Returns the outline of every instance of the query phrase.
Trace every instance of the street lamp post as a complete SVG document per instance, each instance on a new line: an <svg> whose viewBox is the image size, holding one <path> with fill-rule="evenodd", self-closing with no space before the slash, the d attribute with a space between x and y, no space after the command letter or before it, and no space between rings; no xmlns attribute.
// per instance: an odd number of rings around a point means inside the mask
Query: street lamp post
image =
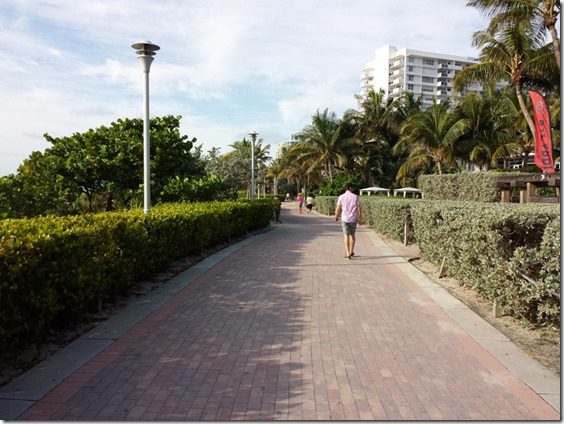
<svg viewBox="0 0 564 424"><path fill-rule="evenodd" d="M144 93L143 97L144 111L144 125L143 129L144 147L143 166L144 164L144 212L149 213L151 209L150 178L150 138L149 103L149 78L150 66L154 59L155 52L161 48L157 45L153 44L149 41L140 41L131 45L137 52L139 61L141 64L144 76Z"/></svg>
<svg viewBox="0 0 564 424"><path fill-rule="evenodd" d="M251 200L254 200L255 194L255 144L256 138L258 134L256 131L253 131L248 134L251 136L252 143L251 158Z"/></svg>

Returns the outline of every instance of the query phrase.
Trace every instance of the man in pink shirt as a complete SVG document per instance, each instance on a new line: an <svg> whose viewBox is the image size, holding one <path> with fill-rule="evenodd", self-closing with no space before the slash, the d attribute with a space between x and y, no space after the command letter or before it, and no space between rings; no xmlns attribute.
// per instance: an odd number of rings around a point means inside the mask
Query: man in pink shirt
<svg viewBox="0 0 564 424"><path fill-rule="evenodd" d="M345 193L339 196L335 212L335 221L337 222L341 215L342 227L344 236L345 254L345 258L349 260L354 256L354 250L356 239L355 234L357 225L361 218L361 212L360 197L353 193L352 184L348 183Z"/></svg>

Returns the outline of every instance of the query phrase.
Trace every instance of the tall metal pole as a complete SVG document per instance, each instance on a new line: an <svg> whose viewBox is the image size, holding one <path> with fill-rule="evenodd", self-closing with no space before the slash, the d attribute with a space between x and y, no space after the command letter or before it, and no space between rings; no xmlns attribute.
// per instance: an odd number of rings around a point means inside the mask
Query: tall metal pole
<svg viewBox="0 0 564 424"><path fill-rule="evenodd" d="M255 144L256 138L258 134L256 131L253 131L248 134L251 136L252 143L251 158L251 200L254 200L255 194Z"/></svg>
<svg viewBox="0 0 564 424"><path fill-rule="evenodd" d="M150 173L150 125L149 102L149 76L151 63L153 62L155 53L160 47L148 41L142 41L131 45L137 51L138 57L142 67L144 79L143 107L144 111L143 141L143 176L144 198L144 212L148 214L151 210Z"/></svg>

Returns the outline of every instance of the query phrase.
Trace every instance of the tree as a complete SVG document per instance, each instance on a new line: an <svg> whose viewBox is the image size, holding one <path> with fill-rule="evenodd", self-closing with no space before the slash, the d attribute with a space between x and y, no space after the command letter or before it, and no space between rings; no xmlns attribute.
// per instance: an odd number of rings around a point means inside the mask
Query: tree
<svg viewBox="0 0 564 424"><path fill-rule="evenodd" d="M499 27L510 27L520 22L527 21L533 29L535 37L544 35L547 30L550 34L552 41L552 50L559 70L560 68L560 41L556 30L556 26L560 13L561 6L559 0L468 0L467 6L476 7L492 19L488 30L491 34L497 32Z"/></svg>
<svg viewBox="0 0 564 424"><path fill-rule="evenodd" d="M552 74L554 65L554 58L549 56L546 49L542 49L542 39L535 38L534 32L528 22L520 21L493 34L488 31L480 31L475 33L473 37L473 44L481 49L480 58L480 63L468 66L456 75L454 81L454 88L459 91L470 82L478 81L484 84L494 81L499 81L503 79L509 80L514 89L522 112L529 126L532 135L534 132L534 124L523 98L522 89L532 80L531 75Z"/></svg>
<svg viewBox="0 0 564 424"><path fill-rule="evenodd" d="M251 179L251 163L252 141L245 138L234 142L230 146L233 150L219 157L217 164L217 172L222 178L223 182L235 192L241 190L246 190L250 195ZM266 168L266 162L270 159L269 155L270 145L264 145L264 140L261 138L255 142L255 177Z"/></svg>
<svg viewBox="0 0 564 424"><path fill-rule="evenodd" d="M513 110L508 110L509 98L500 91L496 91L494 85L490 84L485 89L483 94L471 93L467 94L456 107L455 111L464 133L457 144L457 156L476 164L482 168L488 169L491 164L495 164L495 152L503 145L513 140L515 115Z"/></svg>
<svg viewBox="0 0 564 424"><path fill-rule="evenodd" d="M52 144L43 153L35 152L22 164L11 181L4 181L2 195L11 199L12 212L19 216L32 216L49 213L79 213L83 211L110 210L118 206L128 207L134 197L141 197L143 146L143 122L139 119L119 119L108 127L103 126L66 137L55 137L45 134L45 139ZM195 139L190 140L179 132L180 117L166 116L151 119L151 156L152 190L156 203L162 190L171 178L199 177L205 174L203 163L190 153ZM17 190L18 195L6 195L9 189Z"/></svg>
<svg viewBox="0 0 564 424"><path fill-rule="evenodd" d="M312 124L304 128L303 132L298 137L298 143L292 147L292 153L298 162L307 164L306 174L313 172L316 168L321 167L327 174L330 183L333 178L335 168L344 165L347 160L347 151L357 140L344 134L344 127L341 122L337 119L335 114L326 109L322 112L318 111L312 118Z"/></svg>
<svg viewBox="0 0 564 424"><path fill-rule="evenodd" d="M535 143L533 135L528 129L528 124L524 116L520 111L520 106L517 98L514 93L508 92L504 97L501 103L504 115L511 121L508 127L508 136L503 138L494 152L492 156L492 161L517 157L521 157L521 166L524 167L527 165L527 160L529 153L533 152ZM531 109L531 102L528 96L524 100L528 109Z"/></svg>
<svg viewBox="0 0 564 424"><path fill-rule="evenodd" d="M359 111L351 110L345 113L344 120L352 123L358 143L355 155L355 163L361 171L364 180L372 184L378 179L382 185L388 185L393 181L393 177L388 178L397 172L398 165L391 152L392 146L397 142L399 135L400 122L408 111L402 107L403 102L395 101L385 97L383 89L378 92L371 90L364 96L355 96L359 102Z"/></svg>
<svg viewBox="0 0 564 424"><path fill-rule="evenodd" d="M400 139L393 149L394 153L407 153L407 159L399 168L396 179L400 180L408 177L411 173L423 170L428 166L433 166L438 174L443 174L443 166L455 166L455 143L464 133L464 124L457 120L455 115L450 112L450 107L448 103L433 103L430 108L426 110L411 116L404 124L401 129Z"/></svg>

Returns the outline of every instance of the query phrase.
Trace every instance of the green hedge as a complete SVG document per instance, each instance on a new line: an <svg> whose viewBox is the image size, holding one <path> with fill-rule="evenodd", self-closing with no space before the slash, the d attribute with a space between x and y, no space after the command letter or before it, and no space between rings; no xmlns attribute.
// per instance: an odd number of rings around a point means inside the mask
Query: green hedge
<svg viewBox="0 0 564 424"><path fill-rule="evenodd" d="M470 201L493 202L500 202L501 196L500 191L497 187L497 182L500 177L506 178L512 176L517 176L522 177L529 174L518 173L480 172L476 173L472 172L461 172L463 173L438 175L421 175L418 179L418 188L422 190L427 200L451 200Z"/></svg>
<svg viewBox="0 0 564 424"><path fill-rule="evenodd" d="M487 299L497 302L507 313L530 322L557 325L560 317L559 307L560 297L554 295L554 283L560 280L560 268L554 266L554 261L560 261L560 243L554 238L556 220L559 226L559 208L555 206L524 204L494 204L490 203L437 201L414 204L411 209L416 240L423 257L438 265L444 258L448 274L456 278L463 284L471 287ZM540 256L553 259L530 267L522 267L524 277L514 272L519 265L518 258ZM522 294L531 289L537 294L528 296ZM535 288L526 278L540 283ZM540 308L538 299L547 302ZM546 281L548 286L540 287Z"/></svg>
<svg viewBox="0 0 564 424"><path fill-rule="evenodd" d="M149 215L140 210L65 217L47 217L0 221L0 344L7 348L16 348L42 342L51 329L63 323L78 319L86 312L97 308L103 302L112 300L129 289L134 281L163 269L172 261L258 229L268 226L271 220L279 214L280 202L276 199L262 199L257 201L217 202L186 204L166 204L155 207Z"/></svg>
<svg viewBox="0 0 564 424"><path fill-rule="evenodd" d="M379 198L375 196L368 196L361 199L364 220L379 233L386 235L396 240L404 241L405 233L405 226L407 223L407 239L408 243L413 243L415 239L411 214L411 205L422 200L411 199Z"/></svg>

